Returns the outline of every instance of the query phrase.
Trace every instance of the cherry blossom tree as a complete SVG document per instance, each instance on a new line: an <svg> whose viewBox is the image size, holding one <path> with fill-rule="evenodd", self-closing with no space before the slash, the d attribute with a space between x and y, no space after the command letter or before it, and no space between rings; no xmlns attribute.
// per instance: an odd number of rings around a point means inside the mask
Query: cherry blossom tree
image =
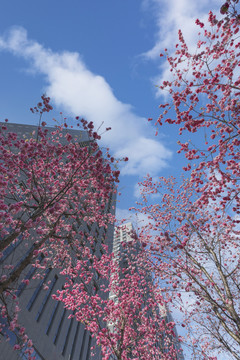
<svg viewBox="0 0 240 360"><path fill-rule="evenodd" d="M180 148L179 152L184 152L189 163L183 169L191 172L191 178L201 195L201 203L206 204L211 200L220 197L220 206L226 207L226 201L233 200L238 208L239 203L237 179L239 178L239 109L240 80L239 75L239 34L238 19L234 16L227 23L223 20L217 21L216 16L209 12L209 26L205 26L199 20L195 21L201 29L195 53L189 51L180 30L179 33L179 42L174 56L167 56L172 76L171 81L164 81L160 89L168 91L172 101L159 106L164 109L157 122L160 126L163 120L170 124L175 124L179 126L179 136L186 132L191 133L191 139L185 142L179 141ZM201 144L194 143L194 136L197 132L203 136ZM171 113L170 117L166 116L171 109L175 109L175 115Z"/></svg>
<svg viewBox="0 0 240 360"><path fill-rule="evenodd" d="M240 91L239 50L240 46L239 35L239 19L235 1L228 1L222 6L221 12L227 16L219 21L211 11L206 25L199 20L195 21L200 30L195 50L189 49L179 29L179 42L173 55L165 53L170 69L169 78L159 88L167 93L167 102L160 105L161 113L155 125L161 126L165 123L179 126L179 139L186 136L189 140L178 141L180 146L179 153L184 153L188 163L183 168L189 177L185 179L179 184L172 178L155 180L149 175L140 185L142 193L142 199L137 210L149 217L150 222L142 230L140 237L148 250L152 269L165 286L165 293L176 309L182 313L182 326L189 331L185 339L192 348L192 356L206 359L215 358L215 354L223 352L234 359L239 359L240 348L239 269L239 218L240 192L239 183L240 107L239 99ZM159 196L159 201L153 203L153 194Z"/></svg>
<svg viewBox="0 0 240 360"><path fill-rule="evenodd" d="M172 308L182 313L180 325L190 331L185 340L188 345L193 347L195 355L199 353L199 358L210 359L215 351L224 351L232 355L234 359L239 359L240 334L239 329L240 324L239 271L239 236L240 232L238 226L231 216L220 210L217 205L213 203L207 207L199 207L196 201L197 194L193 183L186 179L180 186L173 178L167 179L161 178L155 182L151 177L147 177L141 184L143 201L139 204L138 211L148 216L150 222L141 229L140 238L143 242L148 244L149 256L152 263L151 267L156 277L161 280L162 292L172 305ZM159 202L151 205L151 197L154 193L159 195Z"/></svg>
<svg viewBox="0 0 240 360"><path fill-rule="evenodd" d="M102 252L108 252L106 240L108 227L114 222L113 200L116 189L115 185L118 181L119 171L111 168L115 160L106 150L105 155L96 142L101 138L94 130L93 124L76 117L76 125L81 126L82 131L69 131L67 124L53 128L46 128L46 123L42 121L43 114L51 110L48 97L43 96L40 104L31 110L38 113L41 122L35 133L24 138L19 137L16 133L8 131L8 124L2 124L0 134L0 170L1 193L0 204L1 208L0 215L1 219L0 228L1 272L0 287L1 317L9 322L11 330L20 329L17 319L19 310L17 302L17 295L20 287L28 285L29 281L25 276L27 267L32 266L36 269L34 277L42 277L46 268L56 268L61 269L73 267L77 259L87 262L84 267L88 268L90 253L100 257ZM17 261L13 259L13 253L18 251ZM2 321L0 330L4 333L4 322ZM25 335L22 328L19 335ZM83 141L83 134L88 137ZM12 309L12 305L15 301L16 306ZM28 341L25 336L24 342Z"/></svg>

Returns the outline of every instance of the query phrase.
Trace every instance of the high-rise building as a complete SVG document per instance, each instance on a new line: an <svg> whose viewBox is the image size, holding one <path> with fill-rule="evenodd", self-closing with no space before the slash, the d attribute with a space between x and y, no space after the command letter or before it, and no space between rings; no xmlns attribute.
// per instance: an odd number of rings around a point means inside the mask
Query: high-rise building
<svg viewBox="0 0 240 360"><path fill-rule="evenodd" d="M101 359L101 352L99 347L96 346L95 355L91 358L91 346L95 345L95 341L82 323L76 321L74 317L70 316L75 314L65 309L62 303L52 299L52 295L63 288L65 282L65 278L59 274L59 270L54 268L47 268L43 269L42 278L34 278L37 269L30 264L21 275L18 282L16 294L19 302L20 311L18 321L25 329L26 333L33 343L34 354L37 360L87 360L92 359L97 360ZM20 235L15 244L10 244L4 251L0 260L0 269L7 265L12 265L14 266L25 259L29 249ZM77 219L76 224L76 232L82 230L90 232L96 239L96 251L101 257L101 247L102 241L109 246L109 251L112 251L113 231L113 225L109 225L107 229L99 228L96 223L91 229L86 227L82 219ZM6 341L0 333L0 359L9 360L27 359L23 349L17 351L12 349L18 342L17 335L7 328L8 341ZM37 126L17 124L7 124L8 131L16 133L19 137L27 139L33 132L37 132ZM73 135L77 135L82 146L86 146L89 140L85 132L81 132L77 130L66 130ZM114 212L115 202L113 192L108 204L105 204L105 212ZM44 254L40 254L38 259L39 265L44 259ZM29 281L28 285L21 281L24 279ZM88 246L86 238L84 246ZM47 283L47 290L44 289ZM0 321L4 322L4 319L0 319Z"/></svg>
<svg viewBox="0 0 240 360"><path fill-rule="evenodd" d="M137 240L137 234L131 222L128 222L121 225L122 226L115 227L114 232L113 247L113 251L116 261L118 261L121 268L126 268L126 272L128 264L125 255L125 244L130 242L134 239ZM167 308L164 304L158 304L158 311L162 319L166 319L166 323L173 322L173 319L171 314ZM178 360L185 360L181 349L180 342L176 340L178 336L176 327L174 327L174 331L176 336L171 340L174 344L174 348L178 351ZM141 248L140 242L136 241L135 245L132 249L132 254L136 254ZM146 279L147 283L151 286L153 280L152 276L150 272L146 272ZM110 293L110 297L117 302L117 298L114 294ZM158 289L158 292L161 293L161 289ZM127 254L131 257L131 252ZM149 312L149 316L151 316L151 312ZM137 266L135 271L138 271ZM164 336L161 338L164 339Z"/></svg>
<svg viewBox="0 0 240 360"><path fill-rule="evenodd" d="M135 231L131 222L128 222L118 227L115 227L114 231L113 246L113 252L116 259L119 258L120 255L123 251L123 244L124 244L132 240L132 235L134 231Z"/></svg>

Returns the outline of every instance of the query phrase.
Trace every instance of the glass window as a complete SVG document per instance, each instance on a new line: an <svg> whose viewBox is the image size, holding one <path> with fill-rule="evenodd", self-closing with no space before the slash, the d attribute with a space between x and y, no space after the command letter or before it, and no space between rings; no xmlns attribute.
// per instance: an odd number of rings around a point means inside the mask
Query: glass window
<svg viewBox="0 0 240 360"><path fill-rule="evenodd" d="M79 360L82 360L83 354L84 353L85 341L87 333L87 331L85 328L84 333L82 340L81 348L80 353Z"/></svg>
<svg viewBox="0 0 240 360"><path fill-rule="evenodd" d="M54 287L58 279L57 275L55 275L54 278L51 283L44 298L39 310L35 319L36 319L37 322L39 322L42 315L47 304L52 293Z"/></svg>
<svg viewBox="0 0 240 360"><path fill-rule="evenodd" d="M77 342L78 335L79 333L80 324L78 321L76 328L74 339L72 344L70 357L69 360L73 360L76 346Z"/></svg>
<svg viewBox="0 0 240 360"><path fill-rule="evenodd" d="M65 307L64 309L58 325L57 330L55 334L54 339L53 341L56 346L56 344L57 342L60 334L63 322L65 317L66 311Z"/></svg>
<svg viewBox="0 0 240 360"><path fill-rule="evenodd" d="M48 323L47 326L45 333L48 335L49 335L49 333L52 327L54 320L56 316L56 314L60 305L60 302L58 301L56 301L54 308L52 312Z"/></svg>
<svg viewBox="0 0 240 360"><path fill-rule="evenodd" d="M49 270L48 268L44 277L40 282L34 292L32 296L27 305L28 312L29 310L30 312L32 308L42 288L43 284L46 280L48 276L51 271L50 267Z"/></svg>
<svg viewBox="0 0 240 360"><path fill-rule="evenodd" d="M89 360L90 359L91 351L91 347L92 339L91 335L89 335L88 348L87 355L86 356L86 360Z"/></svg>
<svg viewBox="0 0 240 360"><path fill-rule="evenodd" d="M66 335L66 336L63 347L62 351L62 355L65 356L67 347L68 345L70 333L73 325L74 318L71 318L71 321L70 319L68 329Z"/></svg>
<svg viewBox="0 0 240 360"><path fill-rule="evenodd" d="M24 280L30 280L36 271L38 269L34 266L32 266L30 270L28 272ZM22 282L18 288L16 295L19 297L22 293L23 291L26 287L26 283ZM42 253L38 259L40 264L44 257Z"/></svg>
<svg viewBox="0 0 240 360"><path fill-rule="evenodd" d="M16 240L9 245L2 253L2 256L0 258L0 263L1 263L13 252L22 241L23 240L22 236L19 236Z"/></svg>

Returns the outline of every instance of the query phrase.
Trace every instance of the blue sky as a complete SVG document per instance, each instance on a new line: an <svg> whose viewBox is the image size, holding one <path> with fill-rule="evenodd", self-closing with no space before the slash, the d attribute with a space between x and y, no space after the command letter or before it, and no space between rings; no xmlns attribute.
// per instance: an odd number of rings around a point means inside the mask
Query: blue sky
<svg viewBox="0 0 240 360"><path fill-rule="evenodd" d="M104 120L103 128L111 126L113 130L103 135L102 146L109 146L117 157L129 156L129 162L124 164L119 188L122 194L119 200L117 215L122 216L130 206L134 205L137 193L136 184L147 172L154 176L180 175L184 159L176 154L178 137L176 127L162 126L160 134L156 137L154 125L147 121L148 116L156 120L159 113L158 105L164 100L155 86L168 76L166 63L158 54L166 47L172 52L177 41L177 32L180 27L191 46L195 46L197 29L194 23L196 18L205 19L209 10L218 9L222 2L215 0L198 2L189 0L106 0L102 1L96 0L89 1L75 0L66 1L58 0L35 2L31 0L10 0L1 4L0 25L0 86L1 90L0 105L0 120L7 118L12 122L37 124L38 119L29 112L29 108L38 102L43 91L50 96L57 114L61 111L68 117L78 115L94 122L97 128Z"/></svg>

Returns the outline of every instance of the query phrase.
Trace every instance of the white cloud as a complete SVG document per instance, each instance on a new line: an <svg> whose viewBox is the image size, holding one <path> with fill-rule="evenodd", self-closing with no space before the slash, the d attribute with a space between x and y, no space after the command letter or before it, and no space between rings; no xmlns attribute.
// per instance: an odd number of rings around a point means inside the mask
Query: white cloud
<svg viewBox="0 0 240 360"><path fill-rule="evenodd" d="M141 188L138 182L136 185L135 183L134 190L134 196L138 199L142 198L141 197Z"/></svg>
<svg viewBox="0 0 240 360"><path fill-rule="evenodd" d="M144 187L142 186L138 183L137 182L134 186L134 195L138 200L142 198L142 193L144 193ZM161 197L163 195L159 192L155 193L148 193L148 198L155 201L157 198L159 202ZM159 178L157 177L153 177L152 180L154 184L154 182L158 183L159 182ZM145 194L146 196L146 193Z"/></svg>
<svg viewBox="0 0 240 360"><path fill-rule="evenodd" d="M116 156L124 157L125 156L129 157L129 163L124 163L122 173L136 175L144 175L148 172L154 175L158 173L162 168L167 166L167 162L171 157L171 151L158 141L152 139L152 130L145 118L135 115L130 104L124 104L115 97L111 88L104 78L91 72L86 66L78 53L69 52L65 51L60 53L45 48L37 42L28 39L26 30L20 27L11 29L5 36L0 37L0 50L5 50L25 59L29 62L31 70L35 71L45 76L46 86L46 92L57 105L75 115L79 115L84 117L89 121L93 121L97 129L104 120L104 127L112 127L112 130L103 135L102 144L109 146Z"/></svg>
<svg viewBox="0 0 240 360"><path fill-rule="evenodd" d="M175 50L175 46L178 42L178 30L181 29L185 40L189 48L193 51L195 51L198 37L198 33L200 29L194 22L197 18L206 24L209 10L216 11L220 16L219 11L221 5L218 0L212 0L210 5L209 0L194 1L192 0L144 0L143 3L146 9L147 4L154 13L157 30L155 36L155 42L154 46L143 54L146 59L153 60L159 58L159 54L164 52L166 47L170 56ZM167 61L163 62L159 68L159 74L153 80L154 84L159 85L162 83L163 79L169 79L169 69ZM158 90L156 95L163 95Z"/></svg>
<svg viewBox="0 0 240 360"><path fill-rule="evenodd" d="M137 213L133 210L134 211L131 211L127 209L123 209L117 208L116 211L116 218L118 222L121 222L123 220L132 222L133 225L135 229L136 230L148 224L149 224L150 220L149 220L147 215L145 214Z"/></svg>
<svg viewBox="0 0 240 360"><path fill-rule="evenodd" d="M124 149L119 149L116 153L117 156L122 157L126 153L131 157L135 159L135 164L128 163L125 167L122 172L123 175L128 174L147 174L149 168L156 169L159 167L160 169L167 166L167 162L171 157L171 151L167 150L162 144L153 139L147 138L142 135L138 138L133 141L129 141L129 143L125 145Z"/></svg>

